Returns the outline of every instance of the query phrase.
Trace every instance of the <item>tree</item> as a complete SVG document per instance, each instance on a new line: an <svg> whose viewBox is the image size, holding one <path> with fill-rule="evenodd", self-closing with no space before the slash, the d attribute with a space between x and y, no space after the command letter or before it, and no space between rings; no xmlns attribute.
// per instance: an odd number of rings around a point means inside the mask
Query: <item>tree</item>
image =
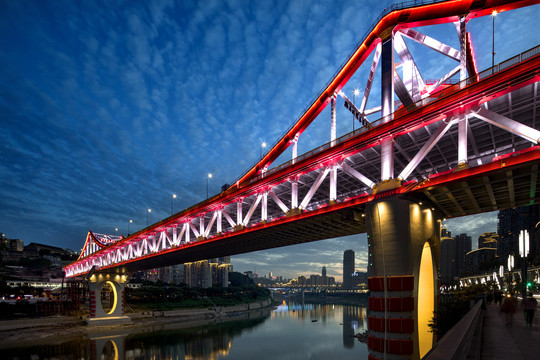
<svg viewBox="0 0 540 360"><path fill-rule="evenodd" d="M250 286L254 285L254 281L247 276L238 272L231 272L230 271L229 276L230 285L234 287L239 287Z"/></svg>

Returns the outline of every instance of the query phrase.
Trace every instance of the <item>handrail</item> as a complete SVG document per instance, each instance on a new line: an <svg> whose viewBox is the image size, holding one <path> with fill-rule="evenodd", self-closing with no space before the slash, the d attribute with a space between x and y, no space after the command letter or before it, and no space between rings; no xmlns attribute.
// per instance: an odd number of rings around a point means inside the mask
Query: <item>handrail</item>
<svg viewBox="0 0 540 360"><path fill-rule="evenodd" d="M421 360L450 360L465 359L471 348L471 342L474 334L478 326L483 314L481 308L483 300L479 300L476 304L456 325L445 334L442 338Z"/></svg>

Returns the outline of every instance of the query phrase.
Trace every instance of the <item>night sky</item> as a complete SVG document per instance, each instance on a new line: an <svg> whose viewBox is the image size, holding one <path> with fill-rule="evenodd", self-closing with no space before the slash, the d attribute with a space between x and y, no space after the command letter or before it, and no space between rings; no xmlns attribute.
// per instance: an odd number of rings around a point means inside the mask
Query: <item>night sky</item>
<svg viewBox="0 0 540 360"><path fill-rule="evenodd" d="M79 250L88 231L126 235L131 218L130 233L145 227L147 214L151 224L170 215L172 194L178 194L172 205L175 213L206 198L207 173L214 174L208 183L210 196L219 192L223 184L235 182L260 156L262 141L272 145L292 125L348 57L389 1L249 1L124 1L0 0L0 231L8 237ZM367 245L365 234L232 257L235 270L294 277L319 272L327 264L329 275L341 280L343 250L354 249L357 269L366 269ZM497 15L495 29L496 63L540 44L538 27L539 5ZM468 22L480 70L491 66L492 17L486 17ZM474 244L479 233L496 230L496 212L446 221L451 232L472 234ZM330 116L327 108L299 139L299 155L329 141ZM449 70L441 58L408 42L424 78L438 78ZM459 49L458 37L453 23L417 29ZM351 99L353 88L364 89L371 57L343 90ZM351 114L338 106L338 137L352 130ZM375 86L370 99L381 97ZM280 160L290 159L290 150Z"/></svg>

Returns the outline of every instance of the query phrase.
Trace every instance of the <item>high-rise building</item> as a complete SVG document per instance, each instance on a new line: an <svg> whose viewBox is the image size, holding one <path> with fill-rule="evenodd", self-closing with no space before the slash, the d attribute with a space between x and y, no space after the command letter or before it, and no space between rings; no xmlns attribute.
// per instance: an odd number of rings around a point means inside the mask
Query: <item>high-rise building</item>
<svg viewBox="0 0 540 360"><path fill-rule="evenodd" d="M455 260L456 256L456 248L455 239L451 237L447 236L441 236L440 255L440 278L441 284L446 285L454 285L456 275L457 277Z"/></svg>
<svg viewBox="0 0 540 360"><path fill-rule="evenodd" d="M520 260L518 244L519 234L521 230L525 230L529 231L530 245L529 259L534 259L537 252L538 245L535 240L536 226L540 219L540 205L530 205L517 208L498 211L498 225L497 232L499 236L497 250L497 254L500 262L503 266L511 254L516 255L516 267L520 265Z"/></svg>
<svg viewBox="0 0 540 360"><path fill-rule="evenodd" d="M195 287L208 288L212 286L212 274L210 264L207 260L204 260L185 264L185 274L186 284L190 287Z"/></svg>
<svg viewBox="0 0 540 360"><path fill-rule="evenodd" d="M323 266L322 269L322 285L328 285L327 276L327 271L326 266Z"/></svg>
<svg viewBox="0 0 540 360"><path fill-rule="evenodd" d="M355 252L350 249L344 252L343 265L343 283L342 287L345 289L351 289L353 286L353 274L355 270Z"/></svg>
<svg viewBox="0 0 540 360"><path fill-rule="evenodd" d="M497 249L497 245L499 236L494 232L487 232L479 236L478 241L478 249L485 248L493 248Z"/></svg>
<svg viewBox="0 0 540 360"><path fill-rule="evenodd" d="M454 238L455 246L455 255L454 259L455 263L455 276L461 276L464 271L466 254L472 250L472 238L465 233L454 236L456 237Z"/></svg>

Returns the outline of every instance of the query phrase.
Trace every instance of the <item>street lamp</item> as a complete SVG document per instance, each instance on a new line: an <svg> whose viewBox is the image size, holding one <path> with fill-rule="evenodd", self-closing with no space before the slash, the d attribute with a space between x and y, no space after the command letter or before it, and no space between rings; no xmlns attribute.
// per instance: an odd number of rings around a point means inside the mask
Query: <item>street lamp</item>
<svg viewBox="0 0 540 360"><path fill-rule="evenodd" d="M147 219L146 219L147 221L146 224L148 228L149 217L149 213L151 213L151 209L149 207L147 210Z"/></svg>
<svg viewBox="0 0 540 360"><path fill-rule="evenodd" d="M353 104L355 107L355 97L360 94L358 93L360 92L359 89L354 89L353 94ZM352 117L353 123L353 132L355 129L355 120L354 113Z"/></svg>
<svg viewBox="0 0 540 360"><path fill-rule="evenodd" d="M497 14L497 10L493 10L492 15L492 74L494 71L494 58L495 54L494 47L494 34L495 22L495 18Z"/></svg>
<svg viewBox="0 0 540 360"><path fill-rule="evenodd" d="M207 199L209 196L209 178L210 180L213 176L212 173L208 173L207 178Z"/></svg>
<svg viewBox="0 0 540 360"><path fill-rule="evenodd" d="M172 216L174 212L173 209L173 204L174 198L175 200L177 196L176 194L172 194L171 201L171 214Z"/></svg>
<svg viewBox="0 0 540 360"><path fill-rule="evenodd" d="M128 226L128 237L130 234L130 224L134 222L133 221L132 219L129 219Z"/></svg>
<svg viewBox="0 0 540 360"><path fill-rule="evenodd" d="M514 266L514 255L509 255L508 260L508 267L510 279L508 289L510 293L512 291L511 287L513 279L513 275L512 273Z"/></svg>
<svg viewBox="0 0 540 360"><path fill-rule="evenodd" d="M115 236L117 236L118 228L115 228Z"/></svg>
<svg viewBox="0 0 540 360"><path fill-rule="evenodd" d="M263 148L264 150L267 146L267 143L263 141L261 144L260 151L260 158L262 158L262 154Z"/></svg>
<svg viewBox="0 0 540 360"><path fill-rule="evenodd" d="M522 259L521 277L522 281L522 295L525 299L526 294L527 274L527 263L526 259L529 254L529 232L526 230L521 230L519 236L519 252Z"/></svg>

